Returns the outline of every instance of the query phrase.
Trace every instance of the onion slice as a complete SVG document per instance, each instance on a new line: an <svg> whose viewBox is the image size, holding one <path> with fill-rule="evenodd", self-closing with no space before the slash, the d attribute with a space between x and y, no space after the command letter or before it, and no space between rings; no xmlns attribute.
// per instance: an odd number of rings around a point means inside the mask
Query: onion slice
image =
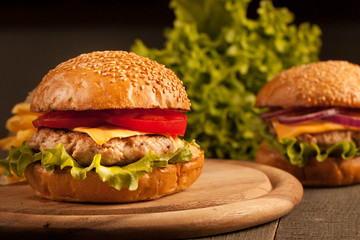
<svg viewBox="0 0 360 240"><path fill-rule="evenodd" d="M293 108L276 110L262 113L261 117L266 121L277 118L280 123L285 124L295 124L307 121L315 120L320 119L325 121L337 123L342 125L360 128L360 109L337 107L332 108Z"/></svg>
<svg viewBox="0 0 360 240"><path fill-rule="evenodd" d="M341 114L338 114L324 118L325 121L327 121L340 124L346 126L355 127L360 128L360 118L358 117L347 115Z"/></svg>
<svg viewBox="0 0 360 240"><path fill-rule="evenodd" d="M272 110L265 112L261 113L261 115L260 115L262 119L267 120L278 117L279 116L288 114L293 112L293 109L282 109L273 111Z"/></svg>
<svg viewBox="0 0 360 240"><path fill-rule="evenodd" d="M294 114L299 115L305 114L313 112L316 112L324 108L289 108L287 109L274 110L272 111L264 112L259 116L265 120L270 120L274 118L277 118L281 116L294 115Z"/></svg>
<svg viewBox="0 0 360 240"><path fill-rule="evenodd" d="M278 119L279 122L285 124L294 124L302 122L307 121L318 119L322 119L326 118L339 114L340 110L337 108L328 108L330 109L320 110L322 111L312 112L307 114L299 115L290 115L279 116Z"/></svg>

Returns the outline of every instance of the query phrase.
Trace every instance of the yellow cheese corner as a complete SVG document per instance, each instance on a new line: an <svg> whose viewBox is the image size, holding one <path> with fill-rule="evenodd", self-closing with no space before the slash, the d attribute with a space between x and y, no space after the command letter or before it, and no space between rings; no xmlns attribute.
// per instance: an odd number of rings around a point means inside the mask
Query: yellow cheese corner
<svg viewBox="0 0 360 240"><path fill-rule="evenodd" d="M83 127L79 127L72 129L72 131L86 133L98 144L101 145L113 138L124 138L133 136L149 134L144 132L140 132L124 129L120 129L116 127L112 126L100 126L102 127L93 128Z"/></svg>
<svg viewBox="0 0 360 240"><path fill-rule="evenodd" d="M343 130L356 129L356 128L349 127L334 123L319 120L300 122L302 123L288 125L279 123L277 120L273 120L272 123L275 130L277 134L278 140L279 140L286 137L295 137L305 133L317 133L329 131L339 130Z"/></svg>

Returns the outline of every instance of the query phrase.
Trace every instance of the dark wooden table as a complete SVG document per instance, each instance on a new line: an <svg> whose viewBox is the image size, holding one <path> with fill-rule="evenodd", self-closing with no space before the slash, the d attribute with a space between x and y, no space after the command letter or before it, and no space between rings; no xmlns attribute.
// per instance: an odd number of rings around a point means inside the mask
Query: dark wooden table
<svg viewBox="0 0 360 240"><path fill-rule="evenodd" d="M226 239L226 240L237 239L265 240L276 239L360 239L360 184L351 186L332 188L305 188L303 199L297 207L287 215L279 219L272 222L236 232L202 238L199 239L210 239L215 240Z"/></svg>

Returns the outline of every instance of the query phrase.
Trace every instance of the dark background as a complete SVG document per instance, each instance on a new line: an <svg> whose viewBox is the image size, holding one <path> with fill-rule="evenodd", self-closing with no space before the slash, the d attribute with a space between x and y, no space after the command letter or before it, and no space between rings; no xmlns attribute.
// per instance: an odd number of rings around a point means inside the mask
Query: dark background
<svg viewBox="0 0 360 240"><path fill-rule="evenodd" d="M75 0L51 1L0 1L0 95L1 99L0 118L0 136L6 136L4 125L14 104L23 101L26 96L41 80L46 73L60 63L79 54L96 50L129 50L135 39L139 38L143 40L147 46L160 48L164 45L163 28L171 27L174 17L172 10L168 8L169 0L146 1L142 0L102 1L98 0L88 1ZM321 0L305 0L299 1L273 0L275 7L286 7L295 14L295 23L308 22L319 25L322 30L322 36L323 44L320 56L320 60L337 59L347 60L360 65L360 13L359 15L360 1L356 0L331 1ZM249 7L249 17L255 18L259 0L253 0Z"/></svg>

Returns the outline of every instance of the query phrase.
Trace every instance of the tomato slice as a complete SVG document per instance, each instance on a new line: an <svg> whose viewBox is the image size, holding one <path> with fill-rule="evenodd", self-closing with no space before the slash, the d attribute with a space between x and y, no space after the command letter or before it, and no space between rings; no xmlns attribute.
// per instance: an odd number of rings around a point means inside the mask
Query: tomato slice
<svg viewBox="0 0 360 240"><path fill-rule="evenodd" d="M163 109L121 109L117 110L108 110L109 115L105 122L132 130L153 133L162 134L177 135L184 136L186 129L187 123L187 119L186 115L176 111Z"/></svg>
<svg viewBox="0 0 360 240"><path fill-rule="evenodd" d="M56 111L47 113L34 120L33 124L35 128L41 127L60 128L72 129L78 127L96 127L107 124L110 124L131 130L159 134L179 135L184 136L187 124L187 116L177 111L162 109L119 109L117 110L110 110L98 111L94 110L80 111Z"/></svg>
<svg viewBox="0 0 360 240"><path fill-rule="evenodd" d="M105 113L101 111L87 110L89 111L59 111L49 112L41 116L33 121L34 128L42 127L57 128L65 128L70 129L78 127L96 127L102 125L104 122L105 117Z"/></svg>

